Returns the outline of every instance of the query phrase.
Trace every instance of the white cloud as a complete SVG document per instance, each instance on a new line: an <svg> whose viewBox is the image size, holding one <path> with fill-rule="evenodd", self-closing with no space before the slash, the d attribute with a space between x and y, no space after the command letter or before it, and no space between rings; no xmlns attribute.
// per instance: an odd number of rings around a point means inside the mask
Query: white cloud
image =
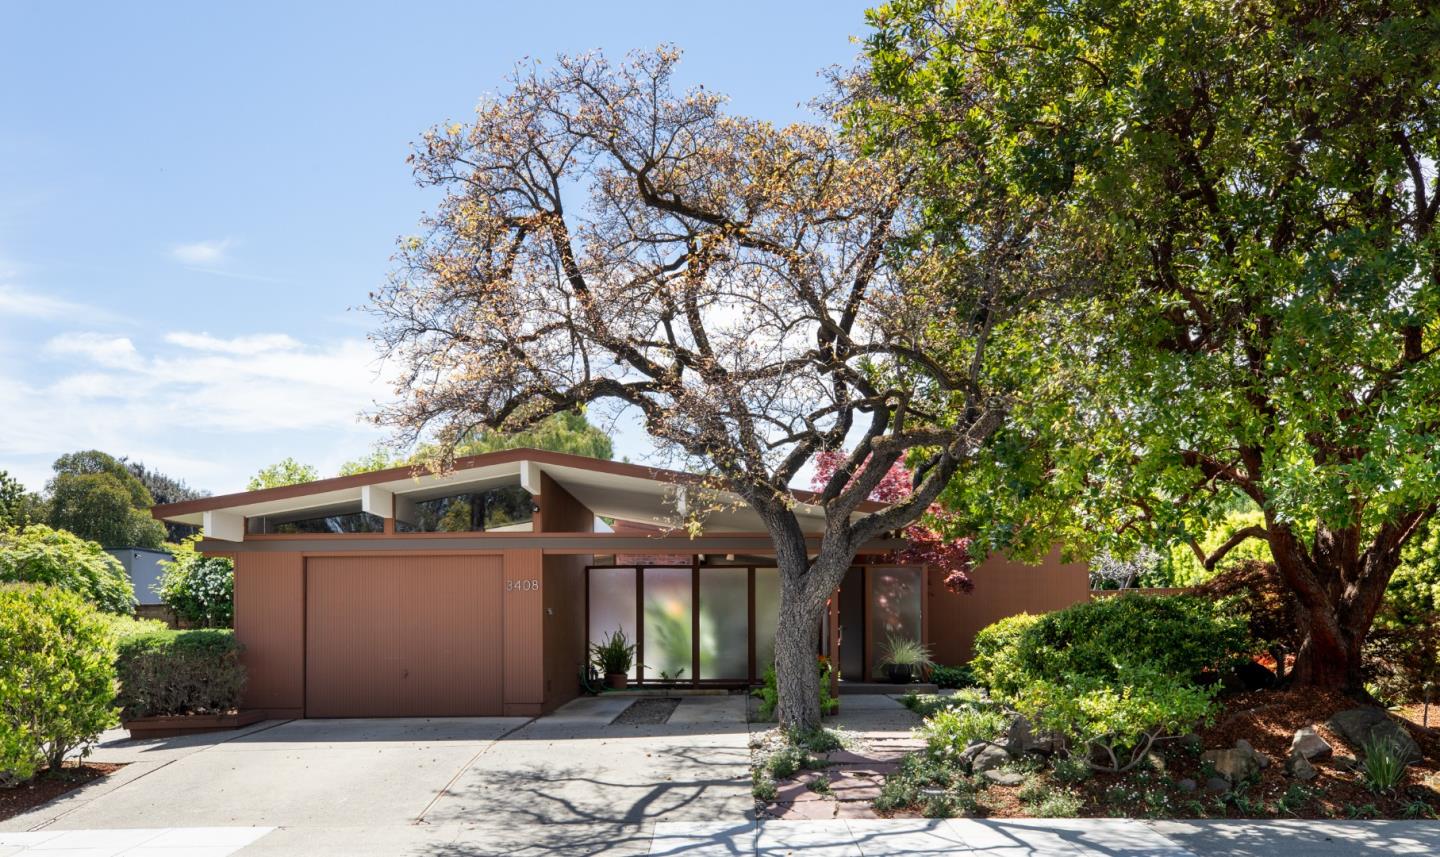
<svg viewBox="0 0 1440 857"><path fill-rule="evenodd" d="M69 317L85 313L96 315L95 311L86 305L68 300L52 294L47 294L25 289L13 284L0 282L0 319L12 318L49 319ZM4 272L0 272L1 279Z"/></svg>
<svg viewBox="0 0 1440 857"><path fill-rule="evenodd" d="M0 468L9 469L36 489L44 482L50 462L61 453L92 447L141 459L197 486L216 491L240 490L246 478L261 466L290 454L328 469L363 452L384 433L364 420L361 413L392 396L392 387L379 378L375 351L364 339L352 338L321 344L301 342L284 334L257 334L225 338L202 333L177 332L149 340L74 331L51 338L33 360L0 362L0 413L5 415L0 433Z"/></svg>
<svg viewBox="0 0 1440 857"><path fill-rule="evenodd" d="M192 350L241 355L251 355L269 352L294 350L301 347L301 343L286 334L264 334L226 338L215 337L207 333L173 332L165 335L164 340L168 343Z"/></svg>
<svg viewBox="0 0 1440 857"><path fill-rule="evenodd" d="M80 357L102 366L112 368L128 368L137 366L139 356L133 343L129 338L96 333L72 332L53 337L46 343L44 350L50 355Z"/></svg>
<svg viewBox="0 0 1440 857"><path fill-rule="evenodd" d="M209 266L218 265L226 260L228 250L233 245L233 239L225 238L178 244L171 247L171 256L186 265Z"/></svg>

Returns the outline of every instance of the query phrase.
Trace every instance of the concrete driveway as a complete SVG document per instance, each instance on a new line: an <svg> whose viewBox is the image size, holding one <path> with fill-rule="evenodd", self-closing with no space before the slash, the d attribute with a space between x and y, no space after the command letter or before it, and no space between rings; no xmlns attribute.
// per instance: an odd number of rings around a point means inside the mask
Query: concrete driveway
<svg viewBox="0 0 1440 857"><path fill-rule="evenodd" d="M147 742L105 741L91 759L128 764L122 771L29 814L0 823L0 831L22 831L244 827L275 828L234 853L248 855L646 854L655 822L745 820L749 817L748 734L743 697L686 697L667 724L652 727L609 724L633 699L580 699L547 718L324 720L268 722L242 731Z"/></svg>

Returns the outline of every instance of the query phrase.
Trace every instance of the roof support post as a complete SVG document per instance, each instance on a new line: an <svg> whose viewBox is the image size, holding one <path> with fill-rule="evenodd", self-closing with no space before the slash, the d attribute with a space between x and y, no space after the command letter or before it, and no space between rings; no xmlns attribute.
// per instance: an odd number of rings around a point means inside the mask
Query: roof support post
<svg viewBox="0 0 1440 857"><path fill-rule="evenodd" d="M523 459L519 464L520 486L532 495L538 495L542 494L541 477L542 472L539 463Z"/></svg>
<svg viewBox="0 0 1440 857"><path fill-rule="evenodd" d="M244 540L245 528L245 521L244 516L234 512L216 511L204 511L202 526L206 537L225 541L240 542Z"/></svg>

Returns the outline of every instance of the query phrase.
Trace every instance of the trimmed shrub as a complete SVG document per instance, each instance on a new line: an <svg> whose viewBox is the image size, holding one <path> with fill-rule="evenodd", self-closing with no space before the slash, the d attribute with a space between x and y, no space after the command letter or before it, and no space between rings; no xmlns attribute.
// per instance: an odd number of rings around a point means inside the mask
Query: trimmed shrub
<svg viewBox="0 0 1440 857"><path fill-rule="evenodd" d="M1017 659L1022 635L1040 620L1040 616L1022 613L1000 620L980 630L976 635L973 645L973 656L969 667L978 682L998 693L1013 692L1019 688Z"/></svg>
<svg viewBox="0 0 1440 857"><path fill-rule="evenodd" d="M233 621L234 564L229 558L205 557L194 549L194 540L187 540L176 550L174 561L162 562L163 572L155 593L172 609L180 620L201 627L230 627Z"/></svg>
<svg viewBox="0 0 1440 857"><path fill-rule="evenodd" d="M100 616L110 634L113 641L118 645L133 637L167 631L171 627L161 620L153 619L146 619L101 612Z"/></svg>
<svg viewBox="0 0 1440 857"><path fill-rule="evenodd" d="M31 525L22 530L0 530L0 582L40 583L75 592L100 609L111 613L130 614L134 612L135 596L132 584L119 561L105 552L100 544L80 538L72 533L42 525Z"/></svg>
<svg viewBox="0 0 1440 857"><path fill-rule="evenodd" d="M238 660L241 648L229 630L202 630L150 632L133 636L120 642L118 662L122 716L127 719L164 715L224 713L237 707L245 684L245 670Z"/></svg>
<svg viewBox="0 0 1440 857"><path fill-rule="evenodd" d="M1070 676L1085 676L1114 681L1125 667L1149 668L1184 681L1194 680L1205 672L1229 668L1253 651L1244 614L1224 602L1218 603L1191 595L1167 596L1122 595L1081 603L1041 617L1014 637L1014 650L998 657L1002 664L1015 672L1000 679L1001 684L1015 689L1036 680L1058 681Z"/></svg>
<svg viewBox="0 0 1440 857"><path fill-rule="evenodd" d="M1064 734L1070 747L1084 748L1090 765L1098 771L1127 772L1143 760L1156 739L1189 730L1213 717L1218 684L1204 689L1179 676L1163 673L1153 667L1123 666L1110 678L1075 673L1056 680L1041 679L1030 683L1010 702L1042 731Z"/></svg>
<svg viewBox="0 0 1440 857"><path fill-rule="evenodd" d="M115 723L115 647L107 627L96 610L77 594L51 586L0 584L0 782L28 780L42 766L58 767L67 754L94 741L103 730Z"/></svg>
<svg viewBox="0 0 1440 857"><path fill-rule="evenodd" d="M948 666L937 664L931 668L930 680L940 688L945 689L951 689L969 687L976 683L974 675L969 666Z"/></svg>

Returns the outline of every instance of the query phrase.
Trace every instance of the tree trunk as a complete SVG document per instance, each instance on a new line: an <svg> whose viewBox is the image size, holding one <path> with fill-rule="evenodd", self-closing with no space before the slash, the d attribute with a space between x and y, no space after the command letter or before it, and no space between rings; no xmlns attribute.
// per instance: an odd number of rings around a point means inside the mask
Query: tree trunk
<svg viewBox="0 0 1440 857"><path fill-rule="evenodd" d="M1361 552L1359 531L1331 531L1321 526L1316 533L1313 552L1302 545L1288 526L1271 521L1268 527L1270 546L1282 579L1297 599L1301 643L1290 678L1290 685L1340 691L1354 695L1365 695L1362 656L1364 642L1372 626L1389 581L1399 563L1399 545L1373 545Z"/></svg>
<svg viewBox="0 0 1440 857"><path fill-rule="evenodd" d="M818 611L810 608L802 594L786 583L782 577L781 605L776 635L775 650L778 699L777 718L783 730L806 732L820 728L819 681L816 654L821 616Z"/></svg>

